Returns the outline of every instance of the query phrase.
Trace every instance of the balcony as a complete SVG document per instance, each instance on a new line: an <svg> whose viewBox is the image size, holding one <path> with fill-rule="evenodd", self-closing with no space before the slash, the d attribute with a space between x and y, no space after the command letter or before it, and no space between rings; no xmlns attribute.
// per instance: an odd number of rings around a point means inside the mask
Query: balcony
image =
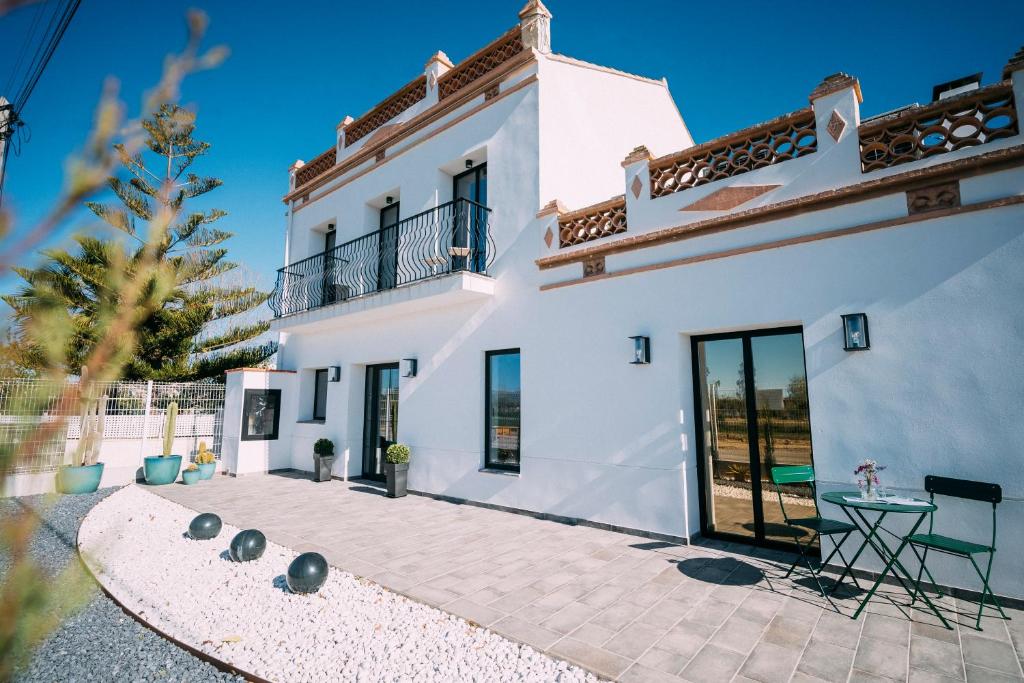
<svg viewBox="0 0 1024 683"><path fill-rule="evenodd" d="M275 287L268 302L277 319L341 304L351 311L367 311L369 296L399 289L408 290L402 301L412 301L462 291L489 293L489 287L481 287L475 276L485 275L493 259L493 244L490 234L490 209L467 199L457 199L279 269ZM416 292L408 286L453 274L464 276L455 284L421 288Z"/></svg>

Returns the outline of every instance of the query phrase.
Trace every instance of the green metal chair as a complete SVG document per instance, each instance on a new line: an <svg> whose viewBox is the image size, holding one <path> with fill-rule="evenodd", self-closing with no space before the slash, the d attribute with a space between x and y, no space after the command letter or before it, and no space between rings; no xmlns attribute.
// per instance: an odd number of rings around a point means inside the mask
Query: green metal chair
<svg viewBox="0 0 1024 683"><path fill-rule="evenodd" d="M942 594L931 574L926 568L926 561L929 550L968 559L981 579L983 587L976 624L976 629L981 630L980 624L986 601L988 597L1004 619L1008 618L988 584L995 551L996 529L996 509L1002 499L1000 486L995 484L928 475L925 479L925 489L930 495L932 503L937 495L992 503L992 531L991 544L987 545L958 539L934 533L934 512L930 513L928 532L915 534L905 539L913 550L921 565L911 603L916 602L918 591L924 592L921 586L922 573L927 572L933 586L941 598ZM984 574L973 556L988 554L987 566ZM918 554L918 548L923 548L923 554Z"/></svg>
<svg viewBox="0 0 1024 683"><path fill-rule="evenodd" d="M814 470L812 466L783 466L771 468L771 478L776 490L785 522L788 526L810 530L813 534L806 546L809 550L815 540L823 536L842 536L834 544L833 550L821 563L822 568L838 553L846 569L843 576L848 573L856 586L860 587L852 568L841 551L841 546L857 528L851 523L821 517L817 504L817 496ZM816 515L812 517L791 518L785 509L781 485L803 483L809 484ZM831 602L831 599L822 585L819 577L820 571L816 571L805 551L805 547L800 541L800 534L794 533L794 539L797 545L799 554L785 575L788 579L802 558L823 596ZM832 589L833 593L842 579L842 575Z"/></svg>

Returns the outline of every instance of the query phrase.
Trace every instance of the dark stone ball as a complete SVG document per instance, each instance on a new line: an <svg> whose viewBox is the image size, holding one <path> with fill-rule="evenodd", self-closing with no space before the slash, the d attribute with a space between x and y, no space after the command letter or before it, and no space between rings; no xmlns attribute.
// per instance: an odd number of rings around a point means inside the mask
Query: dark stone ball
<svg viewBox="0 0 1024 683"><path fill-rule="evenodd" d="M308 552L300 555L293 560L289 566L286 578L288 586L293 593L313 593L319 590L327 579L329 568L328 564L323 556L315 552Z"/></svg>
<svg viewBox="0 0 1024 683"><path fill-rule="evenodd" d="M255 560L261 557L266 548L266 539L263 533L255 529L250 529L239 532L232 540L229 549L229 553L232 560L238 562L243 562Z"/></svg>
<svg viewBox="0 0 1024 683"><path fill-rule="evenodd" d="M190 537L197 540L207 540L215 538L220 532L222 528L222 521L216 514L210 513L202 513L194 518L190 523L188 532Z"/></svg>

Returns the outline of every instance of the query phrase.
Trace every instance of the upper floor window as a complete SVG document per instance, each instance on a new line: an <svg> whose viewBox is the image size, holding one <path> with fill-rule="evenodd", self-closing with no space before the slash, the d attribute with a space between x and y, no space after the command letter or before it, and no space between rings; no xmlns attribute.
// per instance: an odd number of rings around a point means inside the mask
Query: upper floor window
<svg viewBox="0 0 1024 683"><path fill-rule="evenodd" d="M521 423L521 399L520 352L518 348L498 351L491 351L486 353L485 393L485 467L518 471L520 467Z"/></svg>

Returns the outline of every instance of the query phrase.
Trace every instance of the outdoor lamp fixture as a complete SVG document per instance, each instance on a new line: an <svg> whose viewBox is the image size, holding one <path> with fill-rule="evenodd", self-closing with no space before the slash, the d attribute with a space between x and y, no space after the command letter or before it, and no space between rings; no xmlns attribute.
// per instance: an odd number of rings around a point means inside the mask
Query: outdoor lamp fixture
<svg viewBox="0 0 1024 683"><path fill-rule="evenodd" d="M856 313L854 314L843 314L841 317L843 322L844 336L844 350L848 351L865 350L870 349L870 344L868 328L868 321L865 313Z"/></svg>
<svg viewBox="0 0 1024 683"><path fill-rule="evenodd" d="M329 366L328 371L329 382L340 382L341 374L341 366Z"/></svg>
<svg viewBox="0 0 1024 683"><path fill-rule="evenodd" d="M465 162L465 168L470 170L473 166L473 162L474 163L471 159L467 159Z"/></svg>
<svg viewBox="0 0 1024 683"><path fill-rule="evenodd" d="M416 358L406 358L402 360L402 376L406 378L412 378L417 376L417 367L418 363Z"/></svg>
<svg viewBox="0 0 1024 683"><path fill-rule="evenodd" d="M393 197L391 196L386 196L385 200L387 205L389 205L393 203Z"/></svg>
<svg viewBox="0 0 1024 683"><path fill-rule="evenodd" d="M633 360L630 361L631 364L649 364L651 356L650 351L650 338L646 336L633 336L628 338L634 341L634 351Z"/></svg>

